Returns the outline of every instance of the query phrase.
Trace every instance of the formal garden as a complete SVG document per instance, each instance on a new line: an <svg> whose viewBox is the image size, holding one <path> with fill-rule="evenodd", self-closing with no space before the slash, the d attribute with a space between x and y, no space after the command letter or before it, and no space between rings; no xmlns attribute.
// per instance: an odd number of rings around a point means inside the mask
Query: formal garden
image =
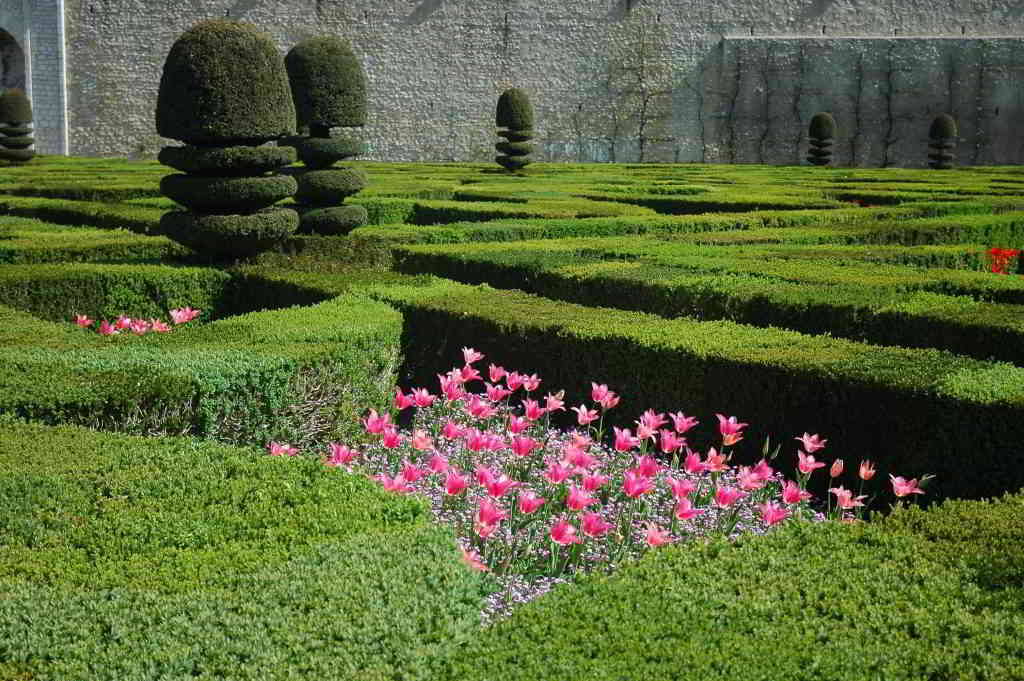
<svg viewBox="0 0 1024 681"><path fill-rule="evenodd" d="M184 144L165 148L157 161L33 156L30 106L23 96L0 97L0 133L13 137L0 183L0 680L139 679L985 679L1024 679L1024 208L1024 171L1016 167L955 167L955 122L932 121L929 169L832 168L828 151L835 121L816 116L808 132L808 166L531 163L534 116L527 93L511 87L496 101L496 163L391 163L360 160L368 84L349 47L337 38L311 38L281 57L269 39L237 23L203 23L182 36L168 54L156 112L157 131Z"/></svg>

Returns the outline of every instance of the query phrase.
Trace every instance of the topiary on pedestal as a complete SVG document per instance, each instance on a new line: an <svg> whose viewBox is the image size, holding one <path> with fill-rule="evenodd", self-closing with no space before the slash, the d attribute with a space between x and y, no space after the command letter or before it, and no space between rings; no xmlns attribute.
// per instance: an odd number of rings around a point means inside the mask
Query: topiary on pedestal
<svg viewBox="0 0 1024 681"><path fill-rule="evenodd" d="M931 124L929 132L929 166L933 169L952 169L955 158L955 151L958 132L956 122L950 115L943 113L935 117Z"/></svg>
<svg viewBox="0 0 1024 681"><path fill-rule="evenodd" d="M34 143L34 139L31 135L32 130L30 124L33 118L31 104L27 96L21 89L13 88L0 92L0 159L16 163L23 163L32 159L36 153L30 148Z"/></svg>
<svg viewBox="0 0 1024 681"><path fill-rule="evenodd" d="M334 168L334 163L363 153L363 144L352 134L331 137L331 128L357 128L365 125L367 108L367 82L362 66L347 41L333 36L321 36L308 39L294 46L284 58L295 106L298 126L309 131L309 136L290 139L287 144L293 145L306 168L293 173L299 186L295 197L301 217L300 231L327 235L344 234L367 222L367 211L361 206L343 204L345 198L354 195L367 185L366 175L357 168Z"/></svg>
<svg viewBox="0 0 1024 681"><path fill-rule="evenodd" d="M812 117L809 127L808 135L809 139L809 146L807 159L811 164L821 166L829 165L832 160L832 147L837 128L836 123L832 115L826 112L819 112Z"/></svg>
<svg viewBox="0 0 1024 681"><path fill-rule="evenodd" d="M296 193L297 185L292 177L266 174L295 161L294 149L258 145L295 133L295 114L283 61L272 41L252 26L229 21L216 20L199 23L173 43L164 65L157 98L156 125L158 134L185 142L185 147L165 147L159 154L160 162L182 172L162 178L161 192L187 209L164 214L160 232L186 246L217 257L242 258L266 250L294 233L299 223L295 211L272 205Z"/></svg>
<svg viewBox="0 0 1024 681"><path fill-rule="evenodd" d="M534 112L527 94L519 88L511 88L504 91L498 99L495 118L499 136L504 137L506 141L497 143L495 147L500 154L494 160L508 171L517 171L532 162L529 156L533 150L533 145L528 143L533 137Z"/></svg>

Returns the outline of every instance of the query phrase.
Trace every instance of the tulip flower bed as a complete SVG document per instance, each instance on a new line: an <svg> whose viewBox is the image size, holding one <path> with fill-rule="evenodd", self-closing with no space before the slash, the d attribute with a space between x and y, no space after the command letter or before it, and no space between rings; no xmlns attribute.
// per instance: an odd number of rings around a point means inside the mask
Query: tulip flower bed
<svg viewBox="0 0 1024 681"><path fill-rule="evenodd" d="M566 408L563 391L540 397L541 378L490 364L485 378L474 365L484 356L471 348L463 348L465 364L439 376L439 395L419 387L406 394L398 387L394 401L397 410L415 409L409 430L400 430L389 414L371 410L363 425L373 441L361 450L331 442L325 464L365 474L391 492L426 496L436 522L454 528L467 563L475 569L493 572L503 588L489 599L485 620L548 591L552 585L589 572L609 572L659 546L700 537L732 537L763 532L790 519L853 521L861 516L866 496L837 484L828 490L835 500L813 509L806 483L816 469L827 466L813 455L826 447L826 440L806 432L798 438L798 481L785 481L768 462L779 454L779 446L751 466L732 466L732 448L744 438L745 423L717 414L721 448L710 447L703 458L687 441L687 433L700 422L692 416L644 411L633 429L612 427L611 444L605 444L604 415L619 404L620 397L606 386L592 383L592 403ZM924 493L918 482L891 475L893 491L898 498ZM568 432L554 427L551 417L568 410L575 413L576 428ZM298 448L272 441L268 446L270 456L298 456ZM860 462L860 487L876 474L872 462ZM843 473L844 461L836 458L828 469L833 481ZM469 388L482 382L481 393Z"/></svg>

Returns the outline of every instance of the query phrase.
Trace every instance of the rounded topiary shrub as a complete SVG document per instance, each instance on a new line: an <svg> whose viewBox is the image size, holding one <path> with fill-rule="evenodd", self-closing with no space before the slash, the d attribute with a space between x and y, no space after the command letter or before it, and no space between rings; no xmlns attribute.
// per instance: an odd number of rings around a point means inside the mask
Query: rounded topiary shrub
<svg viewBox="0 0 1024 681"><path fill-rule="evenodd" d="M165 62L159 87L156 111L156 128L159 135L199 145L255 144L279 138L295 132L295 113L287 75L282 58L270 38L252 26L224 20L212 20L198 24L183 34L172 46Z"/></svg>
<svg viewBox="0 0 1024 681"><path fill-rule="evenodd" d="M343 235L355 228L366 224L368 220L368 214L366 208L360 205L341 205L321 208L314 208L301 211L299 231L303 233L327 235Z"/></svg>
<svg viewBox="0 0 1024 681"><path fill-rule="evenodd" d="M808 130L809 146L807 161L814 165L823 166L830 164L832 160L832 147L837 128L836 123L832 115L826 112L819 112L812 117Z"/></svg>
<svg viewBox="0 0 1024 681"><path fill-rule="evenodd" d="M327 137L330 127L360 127L366 125L367 111L367 82L361 63L353 52L348 42L335 36L319 36L302 41L291 49L285 57L285 63L292 90L298 125L302 127L309 126L312 137Z"/></svg>
<svg viewBox="0 0 1024 681"><path fill-rule="evenodd" d="M314 205L330 205L339 204L344 198L355 194L362 190L367 185L367 177L361 170L350 168L336 168L338 169L315 170L306 171L297 175L298 188L295 194L295 200L300 203Z"/></svg>
<svg viewBox="0 0 1024 681"><path fill-rule="evenodd" d="M36 153L28 148L36 141L30 136L31 130L29 124L33 117L31 104L25 93L17 87L0 92L0 123L4 124L0 130L0 160L4 160L14 163L22 163L31 160Z"/></svg>
<svg viewBox="0 0 1024 681"><path fill-rule="evenodd" d="M180 147L163 147L159 153L158 161L162 164L183 172L196 175L224 176L239 176L263 174L294 163L296 159L295 150L290 147L266 146L253 146L199 147L187 145Z"/></svg>
<svg viewBox="0 0 1024 681"><path fill-rule="evenodd" d="M243 213L257 211L295 194L297 187L295 178L285 175L277 175L250 177L212 177L183 174L172 174L162 178L160 186L162 194L193 211L215 213Z"/></svg>
<svg viewBox="0 0 1024 681"><path fill-rule="evenodd" d="M929 166L933 169L950 169L954 166L956 142L958 135L958 130L955 120L948 114L943 113L934 118L929 129Z"/></svg>
<svg viewBox="0 0 1024 681"><path fill-rule="evenodd" d="M294 147L301 162L310 169L321 169L330 167L337 161L363 154L365 146L363 142L353 137L308 137L294 141Z"/></svg>
<svg viewBox="0 0 1024 681"><path fill-rule="evenodd" d="M0 93L0 122L11 124L24 124L33 120L33 116L31 104L26 94L20 88L11 88Z"/></svg>
<svg viewBox="0 0 1024 681"><path fill-rule="evenodd" d="M507 170L514 171L521 169L531 162L529 156L534 147L527 143L533 136L534 115L532 105L526 93L518 88L511 88L504 91L499 97L496 109L495 120L500 129L497 134L507 141L496 143L495 148L502 154L494 158L496 162Z"/></svg>
<svg viewBox="0 0 1024 681"><path fill-rule="evenodd" d="M298 227L299 217L295 211L285 208L270 208L250 214L201 214L188 211L170 211L161 217L159 233L200 252L223 257L247 257L268 249L292 235Z"/></svg>

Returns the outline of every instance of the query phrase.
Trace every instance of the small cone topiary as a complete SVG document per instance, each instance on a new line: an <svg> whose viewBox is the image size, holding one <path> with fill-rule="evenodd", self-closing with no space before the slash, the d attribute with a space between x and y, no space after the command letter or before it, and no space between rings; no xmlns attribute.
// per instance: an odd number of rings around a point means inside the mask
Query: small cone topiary
<svg viewBox="0 0 1024 681"><path fill-rule="evenodd" d="M159 162L183 172L163 177L160 191L187 209L166 213L161 220L161 233L185 245L216 257L238 259L270 248L296 231L299 216L291 209L272 207L276 202L293 195L298 187L292 177L265 174L295 161L294 149L257 146L295 132L295 113L283 61L271 40L251 26L228 21L216 20L199 23L180 37L170 49L160 83L155 114L158 134L185 142L185 147L167 147L160 151Z"/></svg>
<svg viewBox="0 0 1024 681"><path fill-rule="evenodd" d="M929 131L929 166L933 169L952 169L955 159L955 151L958 132L956 122L950 115L943 113L935 117L931 124Z"/></svg>
<svg viewBox="0 0 1024 681"><path fill-rule="evenodd" d="M291 86L299 129L308 129L309 136L292 138L285 143L294 146L306 169L292 173L299 185L295 197L301 217L300 232L326 234L344 234L367 222L367 212L361 205L342 205L346 197L356 194L366 186L367 176L357 169L333 167L337 162L362 153L363 144L352 133L331 137L331 128L354 128L365 126L367 113L367 82L362 66L346 40L333 36L318 36L299 43L290 50L284 59Z"/></svg>
<svg viewBox="0 0 1024 681"><path fill-rule="evenodd" d="M494 148L501 154L495 158L496 162L510 172L516 171L531 163L529 156L533 150L533 145L527 143L533 138L534 112L527 94L519 88L509 88L500 95L497 105L495 119L499 136L504 137L506 141L497 143Z"/></svg>
<svg viewBox="0 0 1024 681"><path fill-rule="evenodd" d="M31 135L32 130L30 125L33 117L31 104L27 96L21 89L13 88L0 93L0 159L16 163L23 163L32 159L36 153L30 148L34 143L34 139Z"/></svg>
<svg viewBox="0 0 1024 681"><path fill-rule="evenodd" d="M832 162L832 147L837 128L835 120L829 112L819 112L812 117L808 130L809 146L807 159L812 165L825 166Z"/></svg>

